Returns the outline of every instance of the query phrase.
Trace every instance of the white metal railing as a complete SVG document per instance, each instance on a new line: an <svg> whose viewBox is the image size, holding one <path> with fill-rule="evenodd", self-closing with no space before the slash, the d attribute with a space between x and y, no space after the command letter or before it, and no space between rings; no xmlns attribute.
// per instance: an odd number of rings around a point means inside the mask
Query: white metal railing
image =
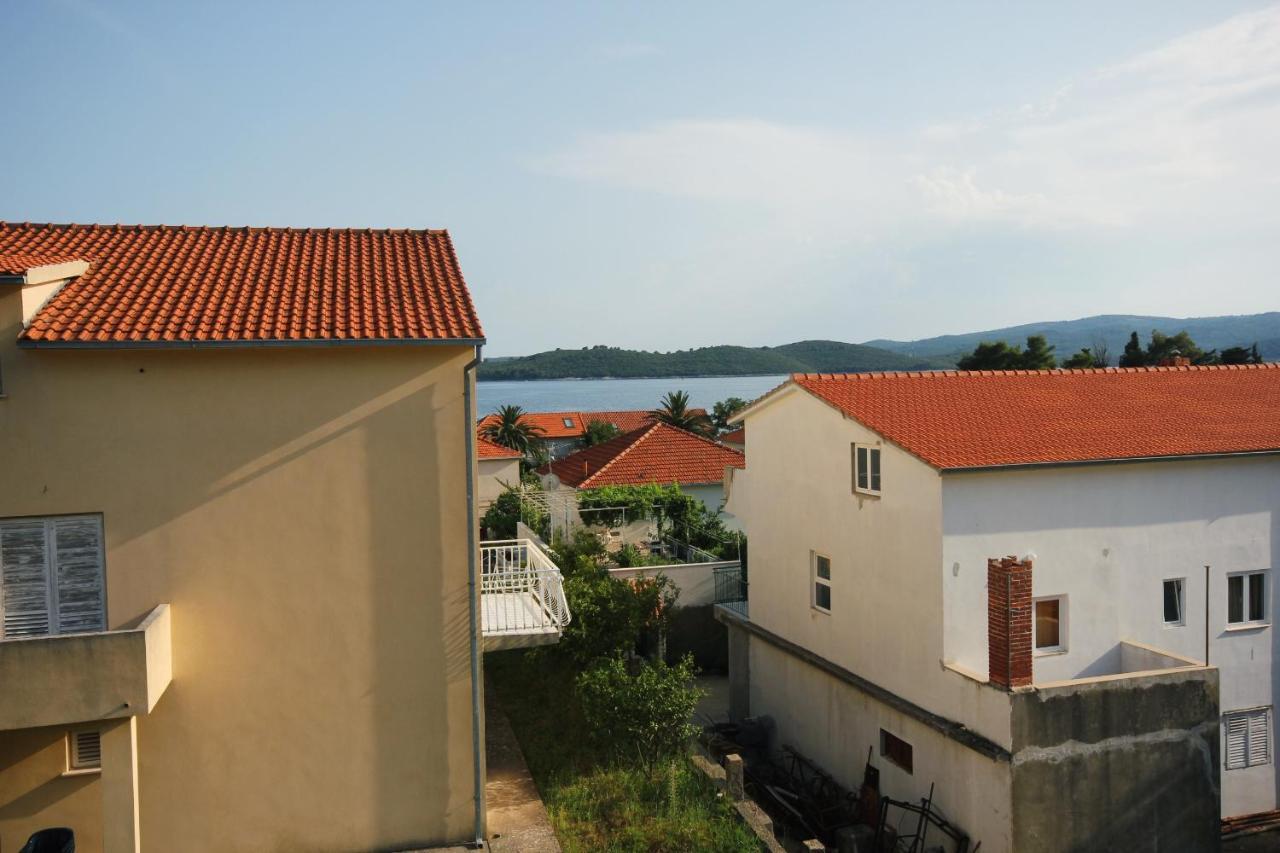
<svg viewBox="0 0 1280 853"><path fill-rule="evenodd" d="M502 636L535 633L558 632L569 623L571 617L564 593L562 576L558 567L536 543L528 539L486 541L481 543L481 585L482 633L486 636Z"/></svg>

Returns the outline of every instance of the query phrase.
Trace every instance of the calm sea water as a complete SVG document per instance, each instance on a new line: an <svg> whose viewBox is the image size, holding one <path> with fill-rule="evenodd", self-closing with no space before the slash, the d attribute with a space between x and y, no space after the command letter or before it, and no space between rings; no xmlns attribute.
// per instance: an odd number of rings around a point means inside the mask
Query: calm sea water
<svg viewBox="0 0 1280 853"><path fill-rule="evenodd" d="M669 391L682 390L690 395L692 406L709 409L715 403L733 395L750 401L782 383L786 377L782 375L763 376L643 379L606 379L507 381L482 381L477 384L478 411L483 415L502 405L515 404L529 411L551 411L652 409L657 407L661 398Z"/></svg>

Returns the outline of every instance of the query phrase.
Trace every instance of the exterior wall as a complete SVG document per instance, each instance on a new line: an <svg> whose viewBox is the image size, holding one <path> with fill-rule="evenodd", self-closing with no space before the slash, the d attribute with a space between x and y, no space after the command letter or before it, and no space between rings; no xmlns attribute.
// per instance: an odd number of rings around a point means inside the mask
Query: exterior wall
<svg viewBox="0 0 1280 853"><path fill-rule="evenodd" d="M1218 673L1212 669L1038 689L1013 694L1014 745L1013 768L1013 849L1020 850L1098 853L1102 851L1175 850L1185 853L1205 853L1219 850L1219 778Z"/></svg>
<svg viewBox="0 0 1280 853"><path fill-rule="evenodd" d="M128 625L162 602L172 604L172 684L150 715L138 719L141 836L144 849L218 850L303 849L320 851L412 846L471 838L473 815L464 443L469 422L463 407L462 369L473 351L459 347L298 348L80 351L17 350L18 301L0 291L0 352L8 395L0 405L0 517L101 511L105 519L108 627ZM61 731L0 732L0 849L17 849L35 824L75 826L81 850L94 851L102 801L93 777L62 780Z"/></svg>
<svg viewBox="0 0 1280 853"><path fill-rule="evenodd" d="M1232 572L1275 568L1280 559L1280 458L1255 458L1068 467L945 475L942 486L944 538L941 566L947 604L944 616L947 661L986 674L986 558L998 555L1035 553L1033 596L1067 595L1067 653L1034 658L1034 678L1037 683L1122 671L1120 640L1132 640L1202 661L1205 654L1205 564L1210 565L1209 622L1209 661L1221 671L1221 711L1276 704L1272 627L1226 628L1226 574ZM1223 815L1245 814L1277 808L1275 761L1268 765L1221 772ZM1163 625L1162 580L1185 577L1185 626ZM1269 615L1277 604L1275 577L1270 577Z"/></svg>
<svg viewBox="0 0 1280 853"><path fill-rule="evenodd" d="M477 463L478 474L477 479L477 501L482 511L501 495L507 486L518 486L520 482L520 458L510 459L480 459Z"/></svg>
<svg viewBox="0 0 1280 853"><path fill-rule="evenodd" d="M980 841L984 852L1005 853L1014 849L1010 842L1011 812L1010 763L985 758L928 727L755 637L749 637L749 714L774 718L779 740L793 746L818 763L846 788L856 791L861 783L869 748L874 748L872 761L879 769L881 790L896 799L919 802L935 784L934 801L947 817L971 836L971 850ZM913 748L913 772L909 774L880 755L879 733L882 728L907 741ZM971 690L995 693L991 688L974 684Z"/></svg>
<svg viewBox="0 0 1280 853"><path fill-rule="evenodd" d="M718 483L713 484L683 485L679 486L683 492L697 499L712 512L720 511L725 505L723 484ZM733 530L743 530L741 522L725 509L721 516L726 528Z"/></svg>

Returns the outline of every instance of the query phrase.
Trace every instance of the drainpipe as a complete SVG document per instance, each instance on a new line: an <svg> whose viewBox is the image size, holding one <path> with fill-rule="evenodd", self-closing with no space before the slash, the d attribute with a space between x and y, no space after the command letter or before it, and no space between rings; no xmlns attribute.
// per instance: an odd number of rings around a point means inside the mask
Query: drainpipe
<svg viewBox="0 0 1280 853"><path fill-rule="evenodd" d="M466 471L467 537L470 666L471 670L474 824L474 849L483 849L485 842L485 825L483 755L484 746L481 732L483 716L480 651L478 637L481 628L477 623L479 608L479 586L477 574L478 533L475 498L475 460L476 426L473 414L473 372L480 362L482 345L476 344L474 357L464 368L464 436Z"/></svg>

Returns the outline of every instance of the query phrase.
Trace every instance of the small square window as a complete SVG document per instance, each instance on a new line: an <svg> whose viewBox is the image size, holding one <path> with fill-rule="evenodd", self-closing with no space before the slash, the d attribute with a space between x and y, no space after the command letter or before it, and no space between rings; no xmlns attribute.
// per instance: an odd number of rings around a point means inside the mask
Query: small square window
<svg viewBox="0 0 1280 853"><path fill-rule="evenodd" d="M572 418L562 418L564 428L572 428L574 425Z"/></svg>
<svg viewBox="0 0 1280 853"><path fill-rule="evenodd" d="M1033 646L1036 653L1066 652L1065 597L1053 597L1034 600Z"/></svg>
<svg viewBox="0 0 1280 853"><path fill-rule="evenodd" d="M1163 582L1163 595L1164 623L1171 626L1184 624L1184 606L1185 602L1184 591L1185 579L1168 579Z"/></svg>
<svg viewBox="0 0 1280 853"><path fill-rule="evenodd" d="M1229 575L1227 579L1228 623L1240 625L1251 624L1265 624L1268 618L1267 603L1267 573L1263 571Z"/></svg>
<svg viewBox="0 0 1280 853"><path fill-rule="evenodd" d="M831 577L831 558L811 551L811 577L813 593L811 604L814 608L824 612L830 612L832 604Z"/></svg>
<svg viewBox="0 0 1280 853"><path fill-rule="evenodd" d="M1271 763L1271 707L1229 712L1223 715L1223 731L1226 744L1224 752L1224 762L1226 770L1234 770Z"/></svg>
<svg viewBox="0 0 1280 853"><path fill-rule="evenodd" d="M904 770L909 774L913 774L913 746L907 742L885 730L880 729L880 750L882 757Z"/></svg>
<svg viewBox="0 0 1280 853"><path fill-rule="evenodd" d="M73 771L101 769L101 754L100 731L79 731L69 733L68 764L68 769Z"/></svg>
<svg viewBox="0 0 1280 853"><path fill-rule="evenodd" d="M853 444L852 449L854 476L854 492L859 492L878 495L881 490L881 449L867 445Z"/></svg>

